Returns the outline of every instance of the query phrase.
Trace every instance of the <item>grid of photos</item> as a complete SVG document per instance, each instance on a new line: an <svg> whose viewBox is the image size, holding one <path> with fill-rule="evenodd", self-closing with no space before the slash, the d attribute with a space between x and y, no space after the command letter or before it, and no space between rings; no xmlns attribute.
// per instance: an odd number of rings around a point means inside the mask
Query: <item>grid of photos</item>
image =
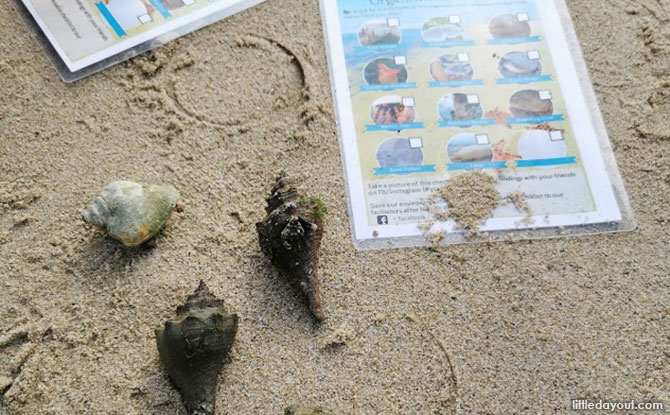
<svg viewBox="0 0 670 415"><path fill-rule="evenodd" d="M346 47L351 86L357 121L361 120L364 133L360 135L361 155L374 154L374 176L428 173L442 169L453 170L496 169L547 166L577 163L576 146L566 146L566 132L569 128L562 103L553 96L558 90L549 54L541 51L547 47L543 40L539 23L524 11L497 15L486 22L485 37L479 23L467 25L458 14L433 17L424 22L419 31L403 27L403 16L367 20L357 29L355 43ZM424 146L425 141L442 143L440 151L433 145ZM369 142L374 142L376 152L367 151ZM345 35L345 43L353 40ZM367 114L363 120L358 114Z"/></svg>

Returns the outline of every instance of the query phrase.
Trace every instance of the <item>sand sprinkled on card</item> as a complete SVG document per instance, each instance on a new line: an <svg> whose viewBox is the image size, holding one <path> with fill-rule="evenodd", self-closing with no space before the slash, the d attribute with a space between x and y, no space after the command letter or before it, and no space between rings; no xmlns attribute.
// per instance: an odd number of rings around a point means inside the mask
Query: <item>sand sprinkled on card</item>
<svg viewBox="0 0 670 415"><path fill-rule="evenodd" d="M496 178L481 172L472 172L458 175L450 179L448 183L434 193L431 202L431 210L437 220L444 221L454 219L458 227L474 232L490 217L494 209L498 206L500 195L495 186L497 182ZM448 210L441 210L437 205L439 198L448 204Z"/></svg>

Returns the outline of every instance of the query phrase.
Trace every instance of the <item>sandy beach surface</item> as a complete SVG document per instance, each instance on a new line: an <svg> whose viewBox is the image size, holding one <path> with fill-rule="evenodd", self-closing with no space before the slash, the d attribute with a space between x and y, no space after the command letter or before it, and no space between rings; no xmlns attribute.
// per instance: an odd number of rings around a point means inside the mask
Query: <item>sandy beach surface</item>
<svg viewBox="0 0 670 415"><path fill-rule="evenodd" d="M0 4L0 414L185 414L180 398L160 364L153 332L203 279L240 319L239 334L218 386L217 414L279 414L287 403L319 403L345 414L460 414L569 413L571 398L664 401L670 411L670 115L670 0L568 1L639 227L636 232L543 241L485 244L432 249L358 252L353 248L318 5L317 0L272 0L69 86L63 83L9 1ZM277 173L283 169L297 177L308 193L321 196L329 208L320 269L327 321L317 325L298 292L287 284L260 251L254 224L264 216L264 199ZM173 184L183 196L178 208L152 247L129 250L81 222L81 212L105 184L117 179Z"/></svg>

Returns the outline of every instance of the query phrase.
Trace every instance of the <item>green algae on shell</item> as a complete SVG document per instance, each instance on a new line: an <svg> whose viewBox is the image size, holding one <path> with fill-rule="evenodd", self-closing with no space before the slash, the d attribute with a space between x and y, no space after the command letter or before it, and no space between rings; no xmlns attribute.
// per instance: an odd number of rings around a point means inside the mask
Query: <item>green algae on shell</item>
<svg viewBox="0 0 670 415"><path fill-rule="evenodd" d="M188 297L185 304L176 308L177 317L164 323L164 328L155 330L157 345L161 361L167 370L170 378L180 391L186 408L189 415L214 415L216 385L219 372L232 347L238 327L238 318L236 314L229 314L225 311L223 302L212 295L205 283L201 282L196 292Z"/></svg>
<svg viewBox="0 0 670 415"><path fill-rule="evenodd" d="M322 306L317 268L319 256L320 245L323 234L326 207L320 199L301 195L292 184L288 176L283 172L278 178L267 201L266 211L267 215L263 221L256 224L261 249L270 260L273 265L280 269L287 278L301 289L308 299L311 311L319 321L325 318Z"/></svg>
<svg viewBox="0 0 670 415"><path fill-rule="evenodd" d="M164 226L175 207L180 196L173 186L137 183L130 181L115 181L104 187L93 203L83 212L83 218L86 222L103 228L109 236L120 241L127 246L138 246L155 236Z"/></svg>
<svg viewBox="0 0 670 415"><path fill-rule="evenodd" d="M335 413L329 410L322 407L310 407L294 405L287 407L284 411L284 415L335 415Z"/></svg>

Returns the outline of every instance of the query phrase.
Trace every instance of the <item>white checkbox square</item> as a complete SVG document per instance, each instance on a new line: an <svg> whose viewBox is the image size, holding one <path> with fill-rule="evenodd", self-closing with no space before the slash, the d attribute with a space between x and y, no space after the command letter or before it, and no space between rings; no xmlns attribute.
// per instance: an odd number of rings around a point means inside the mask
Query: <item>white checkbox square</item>
<svg viewBox="0 0 670 415"><path fill-rule="evenodd" d="M526 13L520 13L518 14L517 15L518 21L522 22L526 22L530 20L529 17L530 16Z"/></svg>
<svg viewBox="0 0 670 415"><path fill-rule="evenodd" d="M463 63L468 62L469 62L469 55L466 53L458 53L458 61Z"/></svg>
<svg viewBox="0 0 670 415"><path fill-rule="evenodd" d="M479 99L478 95L467 95L467 103L470 104L479 104Z"/></svg>
<svg viewBox="0 0 670 415"><path fill-rule="evenodd" d="M185 6L189 6L195 3L195 0L182 0L182 2Z"/></svg>
<svg viewBox="0 0 670 415"><path fill-rule="evenodd" d="M410 148L414 149L418 148L422 148L423 146L422 138L418 137L414 137L409 139Z"/></svg>
<svg viewBox="0 0 670 415"><path fill-rule="evenodd" d="M404 56L396 56L394 60L396 65L405 65L407 62L406 57Z"/></svg>
<svg viewBox="0 0 670 415"><path fill-rule="evenodd" d="M399 20L398 18L388 18L387 21L388 27L397 27L400 25Z"/></svg>
<svg viewBox="0 0 670 415"><path fill-rule="evenodd" d="M453 16L449 16L449 23L452 24L459 24L461 23L461 19L460 16L452 15Z"/></svg>
<svg viewBox="0 0 670 415"><path fill-rule="evenodd" d="M531 60L536 60L540 59L540 55L539 51L535 50L533 50L528 52L528 58Z"/></svg>
<svg viewBox="0 0 670 415"><path fill-rule="evenodd" d="M476 135L476 140L478 145L486 145L490 144L489 136L486 134L478 134L480 135Z"/></svg>
<svg viewBox="0 0 670 415"><path fill-rule="evenodd" d="M548 100L552 99L552 95L550 91L548 90L541 90L543 91L539 91L539 98L542 100Z"/></svg>
<svg viewBox="0 0 670 415"><path fill-rule="evenodd" d="M564 139L564 137L562 131L561 131L555 130L557 131L551 131L550 133L550 137L551 141L563 141Z"/></svg>
<svg viewBox="0 0 670 415"><path fill-rule="evenodd" d="M415 101L413 97L404 97L402 100L402 105L406 107L414 107L415 105Z"/></svg>
<svg viewBox="0 0 670 415"><path fill-rule="evenodd" d="M145 24L151 22L152 20L151 16L148 14L143 14L138 16L138 20L139 20L141 24Z"/></svg>

